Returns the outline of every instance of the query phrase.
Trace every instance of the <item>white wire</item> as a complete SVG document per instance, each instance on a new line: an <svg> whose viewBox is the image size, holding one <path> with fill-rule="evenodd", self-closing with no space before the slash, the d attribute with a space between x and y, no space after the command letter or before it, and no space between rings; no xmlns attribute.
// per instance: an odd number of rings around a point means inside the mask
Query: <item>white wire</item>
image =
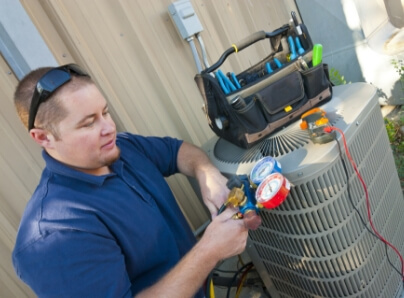
<svg viewBox="0 0 404 298"><path fill-rule="evenodd" d="M210 67L209 63L207 59L207 56L205 48L201 35L198 33L197 32L196 36L201 48L202 52L202 56L205 67L205 68L209 68Z"/></svg>
<svg viewBox="0 0 404 298"><path fill-rule="evenodd" d="M201 73L202 72L202 68L198 53L193 39L195 38L191 37L188 37L187 40L191 48L192 53L195 61L198 72L199 73Z"/></svg>

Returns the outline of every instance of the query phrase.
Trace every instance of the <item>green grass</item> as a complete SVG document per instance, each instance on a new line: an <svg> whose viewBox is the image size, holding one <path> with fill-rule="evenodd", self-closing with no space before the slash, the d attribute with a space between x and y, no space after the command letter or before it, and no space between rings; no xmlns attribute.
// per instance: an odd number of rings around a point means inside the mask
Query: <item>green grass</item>
<svg viewBox="0 0 404 298"><path fill-rule="evenodd" d="M391 59L391 64L392 64L399 77L399 81L401 85L401 88L404 92L404 61L400 59L400 60L393 59L392 61ZM404 99L403 97L402 99Z"/></svg>
<svg viewBox="0 0 404 298"><path fill-rule="evenodd" d="M404 126L404 117L402 117L398 120L392 120L385 118L385 124L390 143L395 161L402 189L404 190L404 137L402 133L400 133L400 127ZM401 110L404 111L404 107L402 107Z"/></svg>
<svg viewBox="0 0 404 298"><path fill-rule="evenodd" d="M347 84L347 82L344 76L336 69L332 67L329 71L330 80L335 86Z"/></svg>
<svg viewBox="0 0 404 298"><path fill-rule="evenodd" d="M385 119L386 127L389 139L395 160L396 165L402 188L404 191L404 137L403 133L400 133L400 127L404 127L404 117L400 116L398 120L389 120ZM399 81L401 86L402 91L404 92L404 61L401 59L394 59L390 61L393 66L399 77ZM399 115L404 115L404 108L402 105Z"/></svg>

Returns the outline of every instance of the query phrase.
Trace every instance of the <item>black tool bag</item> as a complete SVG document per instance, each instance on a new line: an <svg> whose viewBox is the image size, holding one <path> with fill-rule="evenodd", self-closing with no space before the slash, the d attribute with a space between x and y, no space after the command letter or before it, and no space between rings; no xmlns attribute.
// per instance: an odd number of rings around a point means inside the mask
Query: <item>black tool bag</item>
<svg viewBox="0 0 404 298"><path fill-rule="evenodd" d="M331 99L332 95L332 89L326 64L321 63L313 67L312 62L312 54L313 44L304 24L299 24L303 34L297 35L294 26L286 25L272 32L268 33L261 31L252 35L225 51L216 63L195 76L195 80L204 100L204 109L211 129L220 137L234 144L244 148L249 148L267 136L297 119L306 111ZM225 75L219 70L215 72L223 63L230 54L241 50L262 39L269 39L273 52L260 62L239 74L229 73ZM300 54L289 57L291 45L287 43L289 37L303 45Z"/></svg>

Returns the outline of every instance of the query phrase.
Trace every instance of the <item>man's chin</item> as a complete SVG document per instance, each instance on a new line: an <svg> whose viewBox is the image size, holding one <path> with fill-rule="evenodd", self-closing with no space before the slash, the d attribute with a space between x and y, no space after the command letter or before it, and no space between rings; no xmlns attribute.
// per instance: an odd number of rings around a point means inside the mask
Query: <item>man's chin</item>
<svg viewBox="0 0 404 298"><path fill-rule="evenodd" d="M112 155L105 160L105 165L108 166L112 165L113 163L119 159L120 155L120 150L117 146L116 149L116 150L113 155Z"/></svg>

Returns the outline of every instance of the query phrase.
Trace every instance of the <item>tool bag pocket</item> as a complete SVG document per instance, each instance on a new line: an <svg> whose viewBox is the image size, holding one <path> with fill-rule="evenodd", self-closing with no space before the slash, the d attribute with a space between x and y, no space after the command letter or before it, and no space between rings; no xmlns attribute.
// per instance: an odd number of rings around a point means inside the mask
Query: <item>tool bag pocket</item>
<svg viewBox="0 0 404 298"><path fill-rule="evenodd" d="M234 109L236 114L241 122L245 128L247 133L255 133L264 129L267 125L267 121L263 114L259 104L254 97L249 97L251 98L244 99L245 105L244 107L238 108L232 105L232 109ZM238 99L243 100L240 96Z"/></svg>
<svg viewBox="0 0 404 298"><path fill-rule="evenodd" d="M318 97L317 101L319 102L329 97L332 90L331 88L327 88L331 85L329 77L328 66L329 65L321 63L316 66L302 72L304 87L307 97L311 99Z"/></svg>
<svg viewBox="0 0 404 298"><path fill-rule="evenodd" d="M299 72L295 71L288 75L262 89L254 95L260 103L263 108L264 114L268 123L270 123L285 117L291 112L306 102L307 98L305 94L302 77Z"/></svg>
<svg viewBox="0 0 404 298"><path fill-rule="evenodd" d="M230 104L215 78L208 74L198 75L194 78L204 101L203 109L206 115L210 127L215 134L242 148L249 148L251 144L261 139L267 126L267 121L264 116L262 109L258 102L252 97L246 99L244 107L237 108Z"/></svg>

